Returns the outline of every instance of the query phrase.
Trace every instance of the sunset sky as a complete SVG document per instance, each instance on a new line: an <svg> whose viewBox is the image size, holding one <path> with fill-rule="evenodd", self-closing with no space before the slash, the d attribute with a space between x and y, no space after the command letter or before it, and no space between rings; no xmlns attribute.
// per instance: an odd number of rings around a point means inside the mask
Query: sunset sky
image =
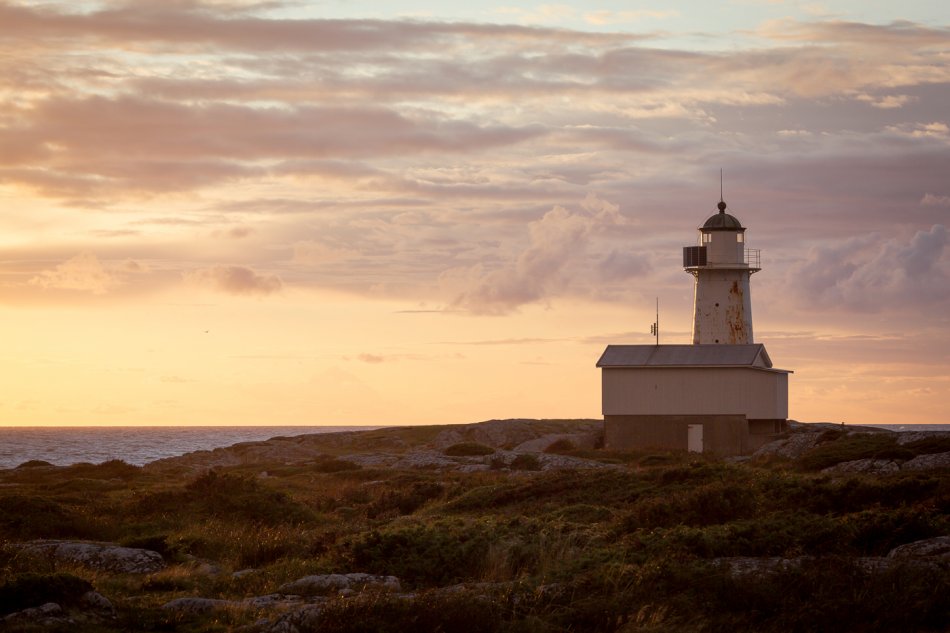
<svg viewBox="0 0 950 633"><path fill-rule="evenodd" d="M857 423L950 423L950 3L943 0L681 1L455 2L451 0L186 0L0 1L0 425L384 424L455 423L507 417L600 417L600 376L594 364L607 343L650 343L656 297L660 304L661 343L689 343L693 278L682 270L681 247L696 243L696 228L717 209L720 167L729 210L747 227L747 246L761 249L762 271L752 277L753 328L778 368L792 370L789 407L794 420Z"/></svg>

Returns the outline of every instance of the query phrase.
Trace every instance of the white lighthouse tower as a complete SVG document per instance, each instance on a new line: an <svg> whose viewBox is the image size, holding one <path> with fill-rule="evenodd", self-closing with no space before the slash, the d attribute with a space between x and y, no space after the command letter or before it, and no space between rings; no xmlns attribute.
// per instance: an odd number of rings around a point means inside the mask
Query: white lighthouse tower
<svg viewBox="0 0 950 633"><path fill-rule="evenodd" d="M683 247L683 265L685 270L694 276L694 312L692 334L692 344L753 344L753 336L750 287L750 275L760 270L760 251L745 248L745 230L739 220L726 212L727 206L721 196L717 213L708 218L699 231L699 245Z"/></svg>
<svg viewBox="0 0 950 633"><path fill-rule="evenodd" d="M699 228L699 245L684 247L684 269L694 276L693 344L608 345L596 364L601 370L605 446L612 449L676 449L726 455L748 455L788 429L788 377L791 372L774 367L764 345L753 340L749 277L760 269L759 251L745 248L745 229L738 219L728 213L721 194L717 212Z"/></svg>

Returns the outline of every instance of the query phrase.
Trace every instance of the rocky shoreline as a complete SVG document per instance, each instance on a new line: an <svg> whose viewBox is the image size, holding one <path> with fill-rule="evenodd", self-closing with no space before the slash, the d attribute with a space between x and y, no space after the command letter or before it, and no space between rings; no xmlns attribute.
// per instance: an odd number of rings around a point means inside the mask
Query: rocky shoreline
<svg viewBox="0 0 950 633"><path fill-rule="evenodd" d="M495 420L471 425L396 428L278 438L163 459L139 468L116 462L82 468L29 465L3 472L2 561L8 582L0 585L0 597L11 603L0 614L7 630L124 630L144 611L159 630L216 630L214 621L248 633L301 633L327 629L337 612L445 610L460 602L482 605L497 625L469 630L508 631L502 623L522 617L514 604L530 604L551 623L578 605L574 572L542 572L572 559L585 560L583 577L595 578L614 563L593 561L619 546L644 574L647 565L667 566L688 550L687 568L727 583L784 583L795 577L829 573L829 563L849 570L851 582L873 586L909 575L950 583L950 525L945 510L950 474L950 432L914 432L792 423L790 432L746 458L729 460L670 453L619 454L603 450L600 420ZM54 534L134 534L115 541L90 538L42 538ZM525 568L519 551L553 529L554 545L539 541ZM770 495L800 500L794 516ZM648 611L688 627L688 615ZM105 517L82 517L109 508L118 513L112 523ZM767 532L776 529L801 530L778 539ZM65 522L66 528L43 527L41 520ZM855 541L845 548L833 544L844 536ZM102 590L103 578L122 590ZM449 625L438 613L436 630ZM82 501L107 494L109 501ZM937 620L950 615L934 607ZM608 624L590 630L616 630Z"/></svg>

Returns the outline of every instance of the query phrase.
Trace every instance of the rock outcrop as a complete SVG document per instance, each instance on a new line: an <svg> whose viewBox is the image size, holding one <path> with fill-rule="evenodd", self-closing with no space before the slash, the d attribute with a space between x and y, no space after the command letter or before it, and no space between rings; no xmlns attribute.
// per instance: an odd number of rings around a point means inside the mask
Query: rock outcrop
<svg viewBox="0 0 950 633"><path fill-rule="evenodd" d="M461 442L475 442L498 448L519 450L540 452L556 440L565 437L570 438L580 447L593 447L602 441L603 422L598 420L580 420L573 422L571 432L567 433L556 428L553 420L546 425L544 420L510 419L506 420L495 420L449 428L441 432L432 443L434 448L439 450ZM536 447L528 447L527 443L540 440Z"/></svg>
<svg viewBox="0 0 950 633"><path fill-rule="evenodd" d="M399 579L394 576L382 576L363 573L349 573L343 574L312 575L304 577L282 586L278 589L279 593L292 595L311 596L317 595L322 596L333 594L372 589L397 592L401 588Z"/></svg>
<svg viewBox="0 0 950 633"><path fill-rule="evenodd" d="M950 561L950 536L942 536L918 541L899 546L890 551L887 556L892 559L934 559L946 561Z"/></svg>
<svg viewBox="0 0 950 633"><path fill-rule="evenodd" d="M852 559L856 567L867 573L885 572L899 565L910 565L922 568L945 568L950 560L950 536L941 536L905 544L892 549L885 557L859 557ZM753 576L769 575L800 568L805 563L816 560L815 557L802 556L793 558L771 557L725 557L713 559L712 563L726 569L731 576L739 578Z"/></svg>
<svg viewBox="0 0 950 633"><path fill-rule="evenodd" d="M901 469L910 471L919 470L929 470L950 468L950 452L920 455L902 464Z"/></svg>
<svg viewBox="0 0 950 633"><path fill-rule="evenodd" d="M592 448L602 443L603 422L599 420L542 420L510 419L441 427L392 427L368 431L302 435L295 437L280 437L260 442L248 442L209 451L198 451L177 457L161 459L144 466L146 470L155 472L170 471L200 472L208 469L259 463L308 464L330 455L366 467L471 471L488 469L488 460L445 456L442 450L460 442L474 442L516 453L540 453L559 440L567 441L578 448ZM566 461L550 461L546 468L583 467L585 462L577 461L568 466L558 466Z"/></svg>
<svg viewBox="0 0 950 633"><path fill-rule="evenodd" d="M76 564L89 569L119 573L138 574L153 573L165 567L165 562L158 552L137 548L123 547L113 543L48 540L42 540L10 545L22 554L46 558L53 562Z"/></svg>
<svg viewBox="0 0 950 633"><path fill-rule="evenodd" d="M888 474L897 472L901 470L901 466L894 460L868 458L844 462L822 469L822 473L840 474L851 473L878 474Z"/></svg>
<svg viewBox="0 0 950 633"><path fill-rule="evenodd" d="M44 628L74 624L74 619L73 621L58 603L46 603L39 606L18 611L5 616L2 621L5 626L39 626Z"/></svg>
<svg viewBox="0 0 950 633"><path fill-rule="evenodd" d="M266 611L271 615L242 630L272 633L295 633L314 630L323 604L331 595L349 595L365 591L397 593L401 590L400 580L394 576L383 576L361 573L344 573L306 576L279 587L278 593L235 600L218 599L193 596L174 599L164 604L162 609L180 619L195 619L209 616L224 611Z"/></svg>
<svg viewBox="0 0 950 633"><path fill-rule="evenodd" d="M115 609L109 600L97 592L90 591L81 596L73 611L68 610L56 602L48 602L38 606L20 610L9 614L0 619L3 625L0 629L8 627L23 627L33 631L31 627L40 627L47 628L60 627L60 630L67 630L63 627L71 628L85 622L102 622L115 618Z"/></svg>
<svg viewBox="0 0 950 633"><path fill-rule="evenodd" d="M817 446L820 440L821 432L798 432L791 435L790 437L781 439L766 444L753 453L752 458L775 456L790 459L796 459L802 456L803 454Z"/></svg>

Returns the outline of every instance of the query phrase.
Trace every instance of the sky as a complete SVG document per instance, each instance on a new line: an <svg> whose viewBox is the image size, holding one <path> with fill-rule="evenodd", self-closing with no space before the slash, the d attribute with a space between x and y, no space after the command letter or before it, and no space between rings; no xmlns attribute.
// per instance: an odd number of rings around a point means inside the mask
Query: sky
<svg viewBox="0 0 950 633"><path fill-rule="evenodd" d="M727 209L747 227L747 247L761 249L762 270L751 279L755 338L790 376L791 419L859 423L950 423L950 3L935 0L794 2L790 0L524 2L227 0L0 1L0 425L294 425L463 423L491 418L600 418L600 376L594 365L606 344L647 344L658 300L661 343L690 343L693 278L683 271L681 254L719 202L721 168Z"/></svg>

